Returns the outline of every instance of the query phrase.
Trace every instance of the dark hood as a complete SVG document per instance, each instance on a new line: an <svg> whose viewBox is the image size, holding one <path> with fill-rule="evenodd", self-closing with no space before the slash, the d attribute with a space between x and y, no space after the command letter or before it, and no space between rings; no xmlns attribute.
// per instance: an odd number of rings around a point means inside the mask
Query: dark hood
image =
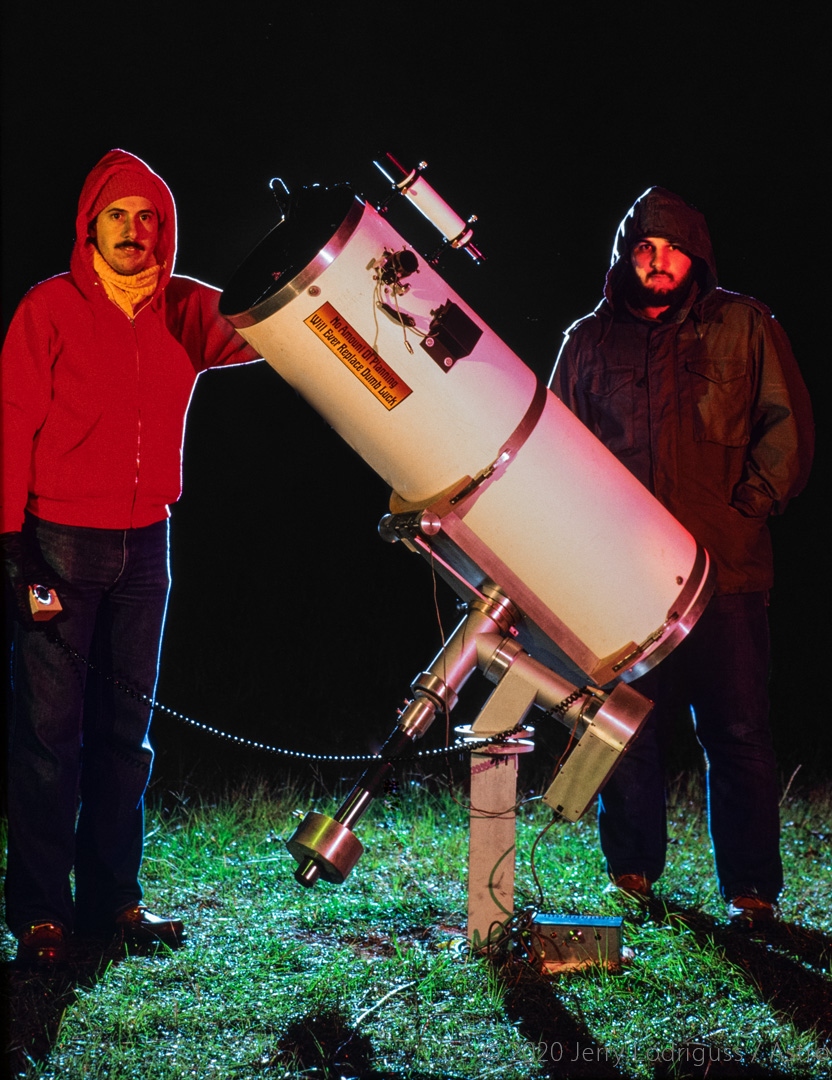
<svg viewBox="0 0 832 1080"><path fill-rule="evenodd" d="M88 231L93 219L92 210L105 183L114 175L123 170L133 173L142 172L158 192L159 229L155 254L157 263L162 267L155 296L160 296L172 274L176 251L176 220L174 199L165 182L139 158L123 150L115 149L106 154L90 172L83 186L79 201L76 223L76 238L71 257L72 276L83 292L89 293L97 279L93 267L92 249L94 245Z"/></svg>
<svg viewBox="0 0 832 1080"><path fill-rule="evenodd" d="M607 274L604 294L611 305L622 281L633 243L646 236L660 237L677 245L698 264L695 269L700 298L717 286L716 268L709 232L703 215L677 195L663 188L654 186L648 189L637 199L620 224L614 241L610 268Z"/></svg>

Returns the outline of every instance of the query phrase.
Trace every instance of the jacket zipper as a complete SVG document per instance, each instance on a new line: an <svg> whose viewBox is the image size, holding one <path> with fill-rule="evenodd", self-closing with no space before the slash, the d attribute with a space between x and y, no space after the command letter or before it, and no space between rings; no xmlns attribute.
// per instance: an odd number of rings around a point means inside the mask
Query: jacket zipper
<svg viewBox="0 0 832 1080"><path fill-rule="evenodd" d="M129 321L134 332L136 363L136 389L137 425L136 454L134 487L132 499L130 518L132 523L135 512L138 494L139 475L141 460L141 430L142 426L139 396L140 357L135 322L137 315L150 304L152 297L147 299L138 310L134 312L132 316L128 315L117 303L108 296L107 298Z"/></svg>
<svg viewBox="0 0 832 1080"><path fill-rule="evenodd" d="M135 475L135 479L131 512L131 523L135 512L138 494L139 476L141 461L142 421L139 392L140 374L140 358L138 342L135 326L135 318L139 312L135 312L130 321L134 331L136 354L136 389L137 429Z"/></svg>

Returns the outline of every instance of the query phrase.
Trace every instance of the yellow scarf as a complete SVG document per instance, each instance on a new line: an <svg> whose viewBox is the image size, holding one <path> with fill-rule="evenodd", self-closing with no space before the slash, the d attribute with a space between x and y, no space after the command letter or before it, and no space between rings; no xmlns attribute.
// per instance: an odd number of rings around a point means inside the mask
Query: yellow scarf
<svg viewBox="0 0 832 1080"><path fill-rule="evenodd" d="M101 281L107 296L132 318L136 306L155 292L161 267L156 263L134 275L121 275L115 272L93 245L93 259L94 269Z"/></svg>

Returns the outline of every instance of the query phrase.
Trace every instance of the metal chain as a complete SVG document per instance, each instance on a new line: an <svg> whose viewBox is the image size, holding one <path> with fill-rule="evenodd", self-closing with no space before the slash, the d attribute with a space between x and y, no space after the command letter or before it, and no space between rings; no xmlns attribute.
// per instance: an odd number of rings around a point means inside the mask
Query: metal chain
<svg viewBox="0 0 832 1080"><path fill-rule="evenodd" d="M198 721L161 703L154 698L141 692L99 668L62 638L53 628L44 631L49 641L83 664L100 678L110 683L126 695L144 703L151 709L156 709L198 730L229 741L238 745L292 758L315 761L377 762L381 759L379 754L330 755L301 752L273 746L226 732ZM390 756L388 760L405 761L473 751L497 744L502 744L523 729L522 721L510 729L474 743L459 739L449 746ZM551 711L565 710L571 702L568 697ZM569 698L576 699L573 693Z"/></svg>
<svg viewBox="0 0 832 1080"><path fill-rule="evenodd" d="M588 692L588 688L585 684L583 687L577 688L569 695L556 705L552 706L548 711L551 713L559 713L565 716L572 704L573 704Z"/></svg>

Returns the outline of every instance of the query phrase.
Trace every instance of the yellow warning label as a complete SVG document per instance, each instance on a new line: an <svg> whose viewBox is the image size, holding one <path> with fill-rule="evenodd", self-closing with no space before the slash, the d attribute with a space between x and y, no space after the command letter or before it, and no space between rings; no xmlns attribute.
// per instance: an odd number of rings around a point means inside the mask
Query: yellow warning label
<svg viewBox="0 0 832 1080"><path fill-rule="evenodd" d="M389 411L412 393L411 388L404 383L350 325L337 312L328 301L306 319L305 323L377 398Z"/></svg>

